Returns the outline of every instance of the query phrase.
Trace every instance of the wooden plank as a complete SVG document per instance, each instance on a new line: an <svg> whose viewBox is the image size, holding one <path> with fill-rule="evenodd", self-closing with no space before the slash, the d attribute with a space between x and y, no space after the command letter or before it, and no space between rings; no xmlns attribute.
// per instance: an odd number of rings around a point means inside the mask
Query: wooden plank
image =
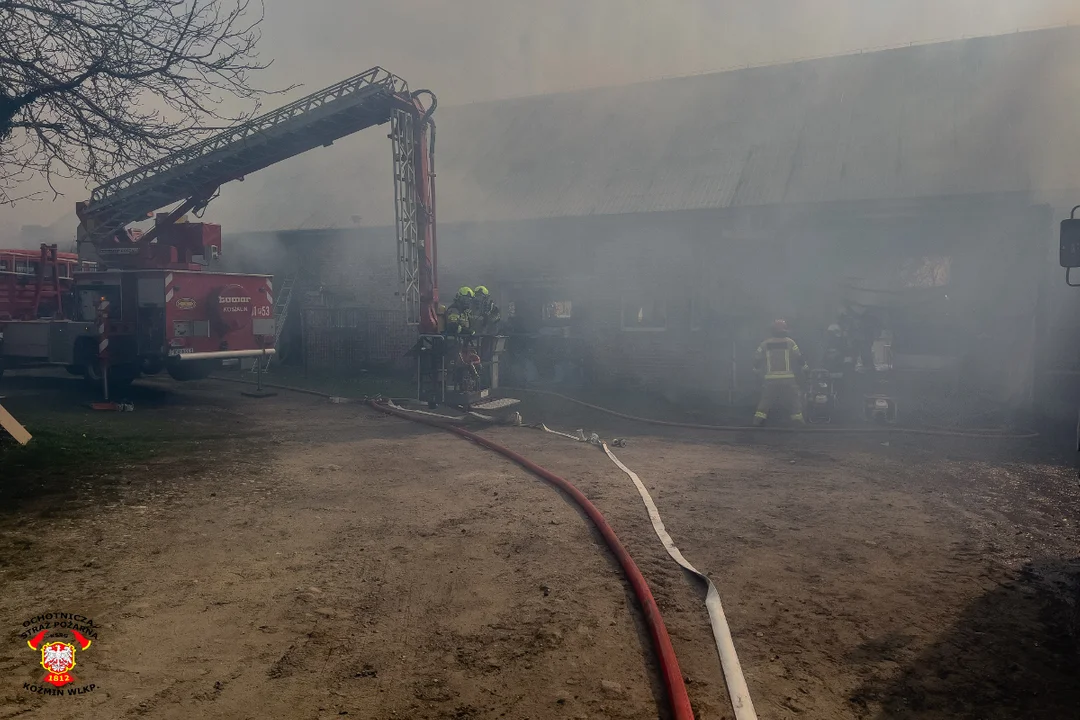
<svg viewBox="0 0 1080 720"><path fill-rule="evenodd" d="M0 426L5 430L18 442L22 445L26 445L31 439L30 433L0 404Z"/></svg>

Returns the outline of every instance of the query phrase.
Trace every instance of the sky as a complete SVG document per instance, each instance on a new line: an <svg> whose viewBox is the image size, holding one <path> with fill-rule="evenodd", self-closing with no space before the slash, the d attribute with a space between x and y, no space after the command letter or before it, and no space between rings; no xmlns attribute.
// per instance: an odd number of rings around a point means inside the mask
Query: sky
<svg viewBox="0 0 1080 720"><path fill-rule="evenodd" d="M300 85L287 96L269 98L268 105L282 104L378 64L407 79L413 88L431 87L443 106L719 70L744 66L1050 26L1080 23L1080 4L1075 0L543 0L266 0L259 57L273 62L255 81L266 88ZM74 202L89 194L81 181L64 182L62 198L0 207L0 246L27 224L49 224L71 213Z"/></svg>

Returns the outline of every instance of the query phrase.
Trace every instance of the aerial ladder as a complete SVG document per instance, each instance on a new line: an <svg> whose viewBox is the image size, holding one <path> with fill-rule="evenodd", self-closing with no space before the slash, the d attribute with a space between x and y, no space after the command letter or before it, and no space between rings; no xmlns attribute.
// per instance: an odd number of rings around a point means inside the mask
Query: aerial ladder
<svg viewBox="0 0 1080 720"><path fill-rule="evenodd" d="M199 216L224 184L320 146L330 146L334 141L369 127L388 123L392 147L396 237L400 292L408 325L417 327L422 338L439 335L434 175L433 166L436 97L428 90L411 91L403 79L378 66L364 72L117 177L94 189L86 202L77 203L79 258L104 270L131 268L138 257L160 257L155 246L174 242L175 229L188 213ZM267 338L277 346L292 299L295 276L282 277L273 307L276 326ZM442 385L446 374L425 356L417 361L426 386ZM176 205L169 212L158 214L153 228L144 233L126 226L145 220L161 208ZM269 356L254 361L261 370L269 361ZM176 252L166 251L165 256L175 260ZM209 255L218 252L220 248L207 247ZM441 353L446 344L436 343Z"/></svg>
<svg viewBox="0 0 1080 720"><path fill-rule="evenodd" d="M406 81L378 66L288 105L228 129L202 141L118 177L94 189L88 201L77 204L79 257L103 270L130 267L134 257L159 257L161 252L151 252L155 244L170 243L183 234L170 231L189 213L199 216L224 184L374 125L388 124L392 148L397 260L406 323L419 329L413 352L417 363L417 397L433 406L441 403L494 410L518 401L492 398L490 391L498 386L498 359L507 338L490 337L469 341L446 337L439 320L434 172L434 156L436 95L427 90L410 91ZM295 277L286 276L278 288L273 310L277 323L271 335L259 335L277 345L292 296ZM170 212L159 214L153 228L142 234L126 226L144 220L159 209L175 204ZM259 369L265 368L266 357L254 360ZM175 251L164 254L175 260Z"/></svg>
<svg viewBox="0 0 1080 720"><path fill-rule="evenodd" d="M389 123L393 155L398 268L407 321L423 334L438 333L434 175L432 164L435 134L432 116L437 100L428 90L410 91L406 81L382 68L377 66L280 108L230 128L193 145L117 177L94 189L86 202L76 203L80 224L76 235L80 258L105 270L125 266L125 258L139 254L188 213L199 215L224 184L320 146L328 146L339 139L369 127ZM154 227L140 236L127 230L127 225L144 220L160 208L179 203L156 221Z"/></svg>

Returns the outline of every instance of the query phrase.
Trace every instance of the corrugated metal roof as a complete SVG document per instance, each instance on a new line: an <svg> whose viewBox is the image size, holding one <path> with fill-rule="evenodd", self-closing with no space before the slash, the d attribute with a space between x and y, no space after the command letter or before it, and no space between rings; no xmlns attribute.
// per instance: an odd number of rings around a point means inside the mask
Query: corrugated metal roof
<svg viewBox="0 0 1080 720"><path fill-rule="evenodd" d="M438 137L436 158L439 220L444 223L868 199L892 199L950 194L1029 191L1039 187L1066 187L1080 154L1074 128L1080 108L1080 28L1062 28L568 93L438 109ZM226 189L213 214L235 230L292 230L392 224L393 217L389 143L381 132L368 132L270 169Z"/></svg>

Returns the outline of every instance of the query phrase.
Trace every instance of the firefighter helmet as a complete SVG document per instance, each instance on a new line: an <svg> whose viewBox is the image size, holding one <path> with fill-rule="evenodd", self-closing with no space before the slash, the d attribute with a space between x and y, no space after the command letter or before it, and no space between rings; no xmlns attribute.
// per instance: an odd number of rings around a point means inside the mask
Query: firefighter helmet
<svg viewBox="0 0 1080 720"><path fill-rule="evenodd" d="M481 285L474 287L474 292L476 296L488 296L489 292L486 286Z"/></svg>
<svg viewBox="0 0 1080 720"><path fill-rule="evenodd" d="M773 333L786 335L788 332L788 326L785 319L778 319L773 322L772 329Z"/></svg>
<svg viewBox="0 0 1080 720"><path fill-rule="evenodd" d="M474 293L473 289L467 286L463 286L458 291L456 295L464 297L474 297Z"/></svg>

